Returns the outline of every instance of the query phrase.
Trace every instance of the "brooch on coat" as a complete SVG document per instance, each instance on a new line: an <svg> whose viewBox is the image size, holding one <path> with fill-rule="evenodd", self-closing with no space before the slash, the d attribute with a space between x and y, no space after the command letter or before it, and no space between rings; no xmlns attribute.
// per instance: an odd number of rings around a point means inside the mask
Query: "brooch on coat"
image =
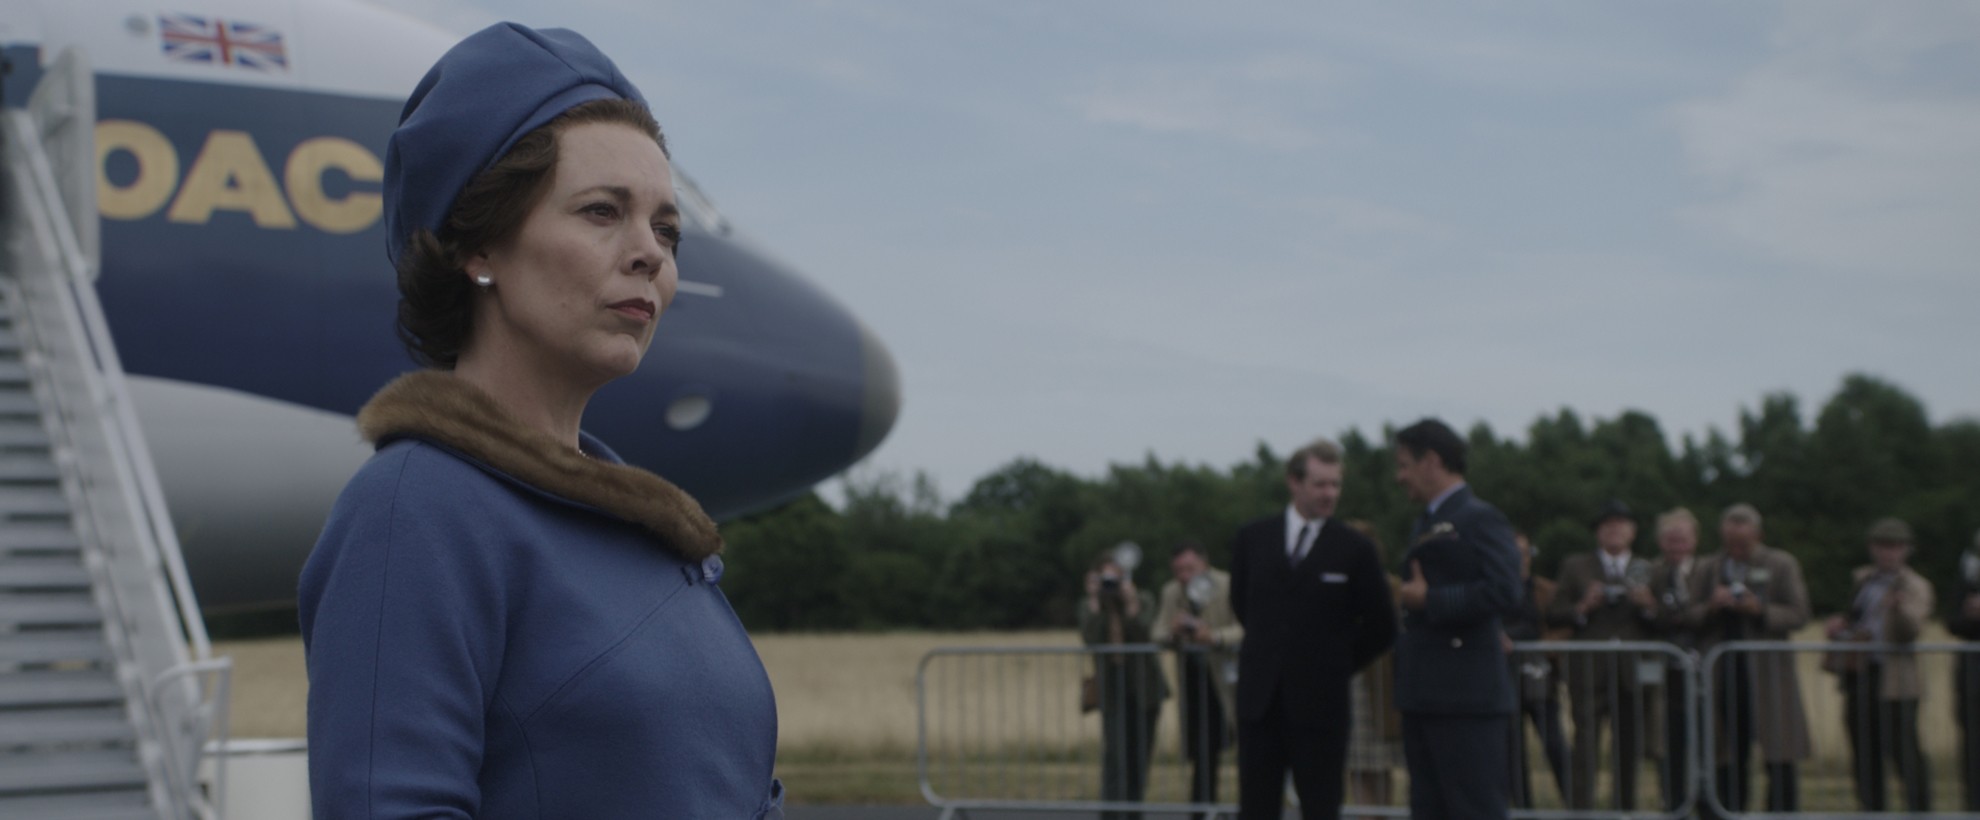
<svg viewBox="0 0 1980 820"><path fill-rule="evenodd" d="M1419 546L1437 540L1454 539L1458 536L1456 528L1451 522L1439 522L1416 538L1412 546Z"/></svg>

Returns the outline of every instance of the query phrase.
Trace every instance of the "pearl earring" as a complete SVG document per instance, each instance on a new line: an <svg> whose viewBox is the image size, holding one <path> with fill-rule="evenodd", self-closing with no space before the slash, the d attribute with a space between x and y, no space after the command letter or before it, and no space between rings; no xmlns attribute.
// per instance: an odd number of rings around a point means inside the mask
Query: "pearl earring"
<svg viewBox="0 0 1980 820"><path fill-rule="evenodd" d="M491 276L485 274L475 277L474 282L479 286L483 288L491 287L494 281Z"/></svg>

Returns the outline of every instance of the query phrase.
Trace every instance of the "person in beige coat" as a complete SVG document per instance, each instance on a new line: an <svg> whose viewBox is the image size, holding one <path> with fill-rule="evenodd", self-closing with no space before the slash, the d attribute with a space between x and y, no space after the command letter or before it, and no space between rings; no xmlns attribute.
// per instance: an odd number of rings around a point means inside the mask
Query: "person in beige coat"
<svg viewBox="0 0 1980 820"><path fill-rule="evenodd" d="M1187 538L1176 546L1171 563L1173 577L1162 589L1151 635L1153 642L1178 649L1177 668L1179 697L1178 708L1185 757L1192 762L1191 803L1214 803L1222 752L1229 744L1231 718L1234 714L1232 686L1236 671L1236 654L1244 633L1230 605L1230 574L1210 567L1203 544Z"/></svg>
<svg viewBox="0 0 1980 820"><path fill-rule="evenodd" d="M1824 667L1838 674L1845 701L1845 720L1852 747L1854 783L1861 808L1875 813L1886 810L1884 757L1889 756L1902 782L1909 812L1930 812L1930 780L1927 762L1919 742L1918 717L1921 686L1917 657L1906 649L1884 651L1851 651L1831 653ZM1903 520L1888 518L1877 521L1867 533L1872 564L1856 569L1850 613L1831 617L1825 626L1828 640L1906 646L1915 643L1933 609L1934 593L1931 584L1907 565L1913 542L1911 529Z"/></svg>
<svg viewBox="0 0 1980 820"><path fill-rule="evenodd" d="M1772 652L1738 652L1722 657L1711 672L1712 714L1717 742L1714 752L1717 803L1731 813L1744 813L1749 791L1749 762L1753 744L1759 743L1768 777L1767 812L1795 812L1798 806L1797 763L1812 756L1812 744L1801 697L1793 654ZM1705 558L1694 572L1684 623L1697 631L1701 654L1728 641L1784 641L1812 619L1800 564L1792 554L1761 544L1762 520L1756 508L1742 502L1727 509L1721 519L1722 552Z"/></svg>

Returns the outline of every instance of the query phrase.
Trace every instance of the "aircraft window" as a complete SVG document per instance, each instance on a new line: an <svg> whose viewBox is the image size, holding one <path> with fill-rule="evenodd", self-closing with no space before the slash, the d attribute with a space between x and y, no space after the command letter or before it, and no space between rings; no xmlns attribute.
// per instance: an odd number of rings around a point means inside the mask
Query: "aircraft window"
<svg viewBox="0 0 1980 820"><path fill-rule="evenodd" d="M666 423L674 430L684 432L697 428L706 421L712 412L712 400L704 394L691 393L675 399L668 407L665 415Z"/></svg>
<svg viewBox="0 0 1980 820"><path fill-rule="evenodd" d="M674 173L677 200L682 211L683 217L689 226L705 232L720 235L727 235L730 229L726 219L713 204L685 174L676 166Z"/></svg>

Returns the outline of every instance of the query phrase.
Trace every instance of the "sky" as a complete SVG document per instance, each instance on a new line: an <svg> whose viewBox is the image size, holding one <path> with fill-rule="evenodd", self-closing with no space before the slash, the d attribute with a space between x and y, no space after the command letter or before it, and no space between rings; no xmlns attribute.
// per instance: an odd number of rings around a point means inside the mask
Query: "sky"
<svg viewBox="0 0 1980 820"><path fill-rule="evenodd" d="M1935 424L1980 411L1980 4L1967 2L1275 3L837 0L701 3L660 0L414 0L409 13L464 34L499 19L578 29L614 58L652 102L677 161L747 239L821 283L878 334L899 362L904 400L894 432L854 475L928 474L951 500L982 476L1022 455L1087 476L1146 458L1223 466L1248 459L1260 441L1284 453L1315 437L1439 416L1462 429L1482 420L1506 437L1567 406L1588 419L1635 409L1654 415L1672 438L1729 429L1768 392L1795 393L1810 417L1852 371L1885 377L1925 402Z"/></svg>

